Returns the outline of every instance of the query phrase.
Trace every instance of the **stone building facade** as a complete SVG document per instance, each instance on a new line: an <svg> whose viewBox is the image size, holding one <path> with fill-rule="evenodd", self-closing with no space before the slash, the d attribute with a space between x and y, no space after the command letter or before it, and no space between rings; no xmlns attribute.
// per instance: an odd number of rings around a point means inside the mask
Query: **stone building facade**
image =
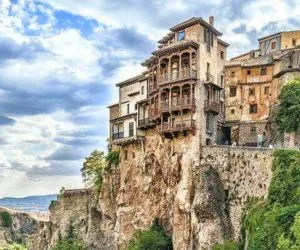
<svg viewBox="0 0 300 250"><path fill-rule="evenodd" d="M137 131L146 131L149 129L156 129L163 137L172 138L189 134L196 135L202 145L210 145L216 142L218 134L224 120L224 96L223 92L224 78L224 68L226 60L226 48L230 45L218 38L223 34L214 27L214 20L211 16L208 23L201 18L194 17L171 28L169 33L159 41L158 49L152 52L152 56L141 64L148 68L144 76L139 76L134 79L141 77L147 81L145 89L144 96L139 95L139 100L122 95L122 88L125 89L128 83L130 81L130 86L139 86L129 80L117 85L120 87L120 116L123 117L122 106L125 102L124 98L136 102L136 111L135 118L137 122ZM118 129L118 133L112 132L112 136L125 132L126 126L124 122L124 128ZM116 121L124 118L110 119L114 123ZM110 128L115 131L117 125L114 125ZM112 142L117 141L113 137Z"/></svg>
<svg viewBox="0 0 300 250"><path fill-rule="evenodd" d="M278 97L282 86L290 80L295 78L299 73L300 59L299 55L300 49L299 42L300 31L293 32L282 32L259 39L259 49L251 51L247 53L234 58L227 62L225 68L225 95L226 99L225 124L224 128L231 143L235 141L238 145L249 146L267 146L271 144L275 144L283 147L284 141L276 132L272 118L273 111L278 103ZM292 77L287 77L287 75L292 73Z"/></svg>
<svg viewBox="0 0 300 250"><path fill-rule="evenodd" d="M110 145L117 145L115 146L124 145L134 142L138 140L143 140L144 135L145 135L144 131L138 128L138 103L143 100L147 99L147 80L144 75L140 75L135 77L119 83L116 85L119 89L119 103L112 105L108 107L110 111L110 137L109 139Z"/></svg>
<svg viewBox="0 0 300 250"><path fill-rule="evenodd" d="M226 61L226 49L230 45L220 39L222 33L214 27L214 20L211 16L207 22L201 18L194 17L170 28L170 32L160 40L157 50L152 52L152 56L141 64L148 68L143 74L118 84L120 91L120 99L118 105L110 106L111 117L110 134L110 144L121 145L145 138L148 130L155 129L165 138L175 138L192 134L194 139L200 140L198 145L229 144L234 142L238 145L249 146L267 146L275 144L282 146L286 144L283 136L279 136L274 125L272 115L277 104L281 87L290 80L299 75L300 59L299 55L300 47L300 31L281 32L258 39L258 49L253 50ZM119 110L118 116L115 118L115 110Z"/></svg>

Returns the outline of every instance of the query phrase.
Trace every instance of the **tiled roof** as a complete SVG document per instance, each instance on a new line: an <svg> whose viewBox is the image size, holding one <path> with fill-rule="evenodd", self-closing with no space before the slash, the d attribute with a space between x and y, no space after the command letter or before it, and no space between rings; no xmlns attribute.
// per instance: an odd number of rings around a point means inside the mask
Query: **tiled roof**
<svg viewBox="0 0 300 250"><path fill-rule="evenodd" d="M222 35L222 33L216 29L211 25L205 21L205 20L200 17L193 17L176 25L170 28L171 31L175 32L180 30L198 23L208 28L215 34L219 36L220 35Z"/></svg>
<svg viewBox="0 0 300 250"><path fill-rule="evenodd" d="M157 50L151 53L154 55L162 54L168 52L175 50L178 50L179 48L190 47L198 48L199 46L199 44L191 40L182 40L184 41L180 41L167 46Z"/></svg>
<svg viewBox="0 0 300 250"><path fill-rule="evenodd" d="M144 78L145 80L145 76L142 74L139 75L134 77L133 77L121 82L116 84L117 87L127 84L133 83L139 81L143 80Z"/></svg>
<svg viewBox="0 0 300 250"><path fill-rule="evenodd" d="M226 47L229 47L230 45L231 44L227 43L219 38L217 40L218 44L219 43Z"/></svg>
<svg viewBox="0 0 300 250"><path fill-rule="evenodd" d="M273 63L273 59L272 55L268 55L264 56L261 56L248 59L244 60L242 63L242 67L246 67L262 65L268 65Z"/></svg>

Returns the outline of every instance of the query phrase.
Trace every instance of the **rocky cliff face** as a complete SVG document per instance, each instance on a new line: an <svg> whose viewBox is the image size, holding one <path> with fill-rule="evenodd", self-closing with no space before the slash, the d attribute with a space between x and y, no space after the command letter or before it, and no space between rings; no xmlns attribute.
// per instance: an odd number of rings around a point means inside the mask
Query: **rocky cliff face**
<svg viewBox="0 0 300 250"><path fill-rule="evenodd" d="M246 148L210 147L199 148L198 140L192 135L170 139L163 138L155 131L147 131L147 140L140 145L128 145L121 149L121 165L105 176L101 196L93 195L88 191L67 191L51 209L51 221L40 234L30 239L29 249L50 249L56 241L59 231L64 232L68 221L72 218L80 237L89 249L126 249L126 245L136 230L148 228L154 218L158 218L167 232L172 235L174 249L211 249L212 245L225 239L238 238L240 235L241 219L248 202L254 198L262 198L266 196L271 174L272 151Z"/></svg>
<svg viewBox="0 0 300 250"><path fill-rule="evenodd" d="M1 215L3 212L8 213L11 219L11 225L6 225L0 217L0 249L4 248L7 244L11 244L14 242L22 243L26 244L27 240L30 235L37 234L44 225L44 221L45 217L41 219L37 214L35 215L1 207L0 208Z"/></svg>

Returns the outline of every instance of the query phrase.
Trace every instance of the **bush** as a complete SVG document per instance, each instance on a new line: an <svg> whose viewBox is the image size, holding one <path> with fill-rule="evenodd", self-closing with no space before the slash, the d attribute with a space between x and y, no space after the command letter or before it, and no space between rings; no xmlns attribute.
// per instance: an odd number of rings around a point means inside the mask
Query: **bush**
<svg viewBox="0 0 300 250"><path fill-rule="evenodd" d="M2 225L5 227L11 227L12 225L12 219L10 213L6 211L2 211L4 212L0 212L0 216L2 221Z"/></svg>
<svg viewBox="0 0 300 250"><path fill-rule="evenodd" d="M72 220L68 223L66 235L64 238L61 235L60 231L59 230L58 241L56 245L52 250L80 250L84 249L83 245L77 238L75 228L73 224Z"/></svg>
<svg viewBox="0 0 300 250"><path fill-rule="evenodd" d="M148 230L140 231L136 232L133 237L133 238L130 242L128 248L128 250L169 250L173 249L172 245L172 241L170 237L166 235L166 234L161 226L158 221L158 219L155 219L151 226Z"/></svg>
<svg viewBox="0 0 300 250"><path fill-rule="evenodd" d="M110 151L107 155L105 159L106 159L106 165L105 169L106 171L110 171L112 167L113 166L117 166L119 165L120 157L120 152L118 151Z"/></svg>
<svg viewBox="0 0 300 250"><path fill-rule="evenodd" d="M238 250L239 248L239 246L237 242L233 241L224 241L224 243L222 244L217 244L212 247L212 250Z"/></svg>
<svg viewBox="0 0 300 250"><path fill-rule="evenodd" d="M269 191L268 200L272 203L276 203L280 204L284 206L296 204L300 204L300 152L292 150L278 150L274 152L273 171L273 176L270 184Z"/></svg>
<svg viewBox="0 0 300 250"><path fill-rule="evenodd" d="M14 244L6 246L3 250L26 250L28 249L24 246L19 244L14 243Z"/></svg>

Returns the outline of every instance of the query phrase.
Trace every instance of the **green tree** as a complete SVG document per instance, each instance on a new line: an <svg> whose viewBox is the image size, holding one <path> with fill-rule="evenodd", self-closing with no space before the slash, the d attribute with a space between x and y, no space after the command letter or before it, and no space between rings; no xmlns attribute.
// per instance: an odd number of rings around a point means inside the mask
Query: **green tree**
<svg viewBox="0 0 300 250"><path fill-rule="evenodd" d="M275 120L278 126L278 128L281 132L285 132L289 133L298 132L300 131L300 78L296 78L296 79L291 81L283 87L279 96L279 103L275 117Z"/></svg>
<svg viewBox="0 0 300 250"><path fill-rule="evenodd" d="M58 241L56 245L52 250L80 250L84 249L83 245L77 238L76 231L72 220L70 220L67 226L67 230L66 235L63 239L60 230L58 236Z"/></svg>
<svg viewBox="0 0 300 250"><path fill-rule="evenodd" d="M172 245L172 241L170 237L165 233L163 228L161 226L158 221L158 219L155 219L152 224L150 228L147 230L142 231L138 231L134 234L133 238L130 242L128 248L128 250L169 250L173 249Z"/></svg>
<svg viewBox="0 0 300 250"><path fill-rule="evenodd" d="M83 164L83 168L81 170L82 176L84 181L88 187L93 187L97 190L100 190L102 186L103 180L103 174L106 164L105 156L103 152L96 150L94 151L93 151L89 157L85 158L85 160Z"/></svg>
<svg viewBox="0 0 300 250"><path fill-rule="evenodd" d="M288 238L285 237L284 234L281 235L278 241L277 246L277 250L299 250L300 248L300 213L298 212L295 217L295 221L293 225L290 230L290 234L289 232L290 237Z"/></svg>
<svg viewBox="0 0 300 250"><path fill-rule="evenodd" d="M0 215L2 223L3 226L8 228L12 226L12 219L10 213L6 211L2 211L4 212L0 212Z"/></svg>

